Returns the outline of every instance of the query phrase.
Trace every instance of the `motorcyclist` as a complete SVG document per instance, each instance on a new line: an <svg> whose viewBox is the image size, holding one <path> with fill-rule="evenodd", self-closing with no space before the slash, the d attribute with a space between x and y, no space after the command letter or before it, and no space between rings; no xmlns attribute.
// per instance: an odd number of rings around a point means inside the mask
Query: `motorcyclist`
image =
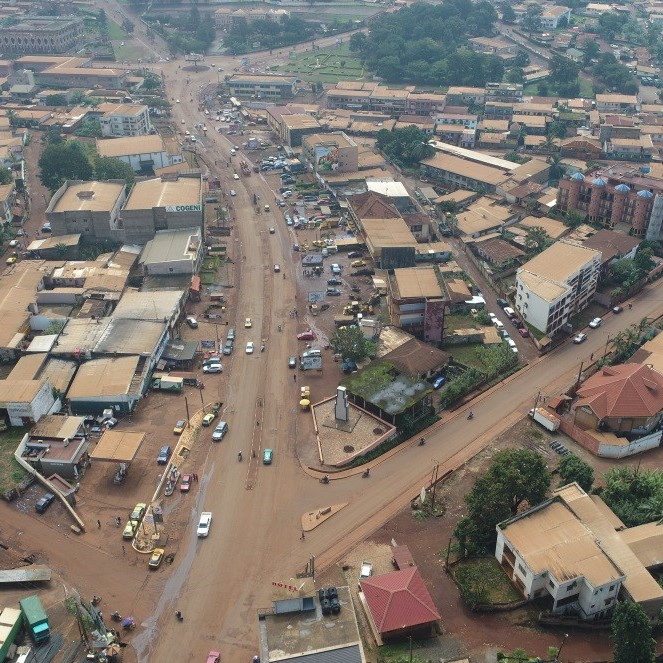
<svg viewBox="0 0 663 663"><path fill-rule="evenodd" d="M238 453L238 461L242 462L242 453L240 450Z"/></svg>
<svg viewBox="0 0 663 663"><path fill-rule="evenodd" d="M469 420L473 419L473 412L470 410L467 416L468 421Z"/></svg>

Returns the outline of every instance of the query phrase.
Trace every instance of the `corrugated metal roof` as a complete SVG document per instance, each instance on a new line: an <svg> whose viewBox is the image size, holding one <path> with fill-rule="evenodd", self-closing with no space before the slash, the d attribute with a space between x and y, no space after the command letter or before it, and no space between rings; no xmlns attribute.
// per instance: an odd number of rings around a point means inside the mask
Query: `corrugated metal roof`
<svg viewBox="0 0 663 663"><path fill-rule="evenodd" d="M333 649L305 654L288 658L288 663L363 663L359 645L355 644L346 646ZM270 656L270 661L280 660Z"/></svg>
<svg viewBox="0 0 663 663"><path fill-rule="evenodd" d="M51 577L51 569L43 565L31 565L15 569L5 570L0 570L0 584L11 583L36 582L43 581L50 581Z"/></svg>

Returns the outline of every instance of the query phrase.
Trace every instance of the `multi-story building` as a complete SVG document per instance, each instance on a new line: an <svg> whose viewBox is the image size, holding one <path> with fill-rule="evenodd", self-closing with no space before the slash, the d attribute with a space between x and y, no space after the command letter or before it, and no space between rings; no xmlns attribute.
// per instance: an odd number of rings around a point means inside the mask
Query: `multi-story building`
<svg viewBox="0 0 663 663"><path fill-rule="evenodd" d="M16 25L4 25L0 31L0 49L4 54L34 53L64 53L75 47L80 47L85 33L83 19L72 16L31 16L20 19Z"/></svg>
<svg viewBox="0 0 663 663"><path fill-rule="evenodd" d="M560 180L557 197L557 208L563 212L571 210L585 213L591 222L600 223L604 228L613 229L619 224L627 224L632 235L658 241L663 223L663 182L639 173L633 169L619 169L613 167L603 172L597 172L587 178L581 173L576 173L569 178Z"/></svg>
<svg viewBox="0 0 663 663"><path fill-rule="evenodd" d="M608 112L621 113L636 113L639 109L639 102L637 96L633 95L611 94L596 94L596 107L599 112L610 113Z"/></svg>
<svg viewBox="0 0 663 663"><path fill-rule="evenodd" d="M506 102L517 103L522 102L523 94L523 87L521 84L498 82L488 82L485 87L485 102Z"/></svg>
<svg viewBox="0 0 663 663"><path fill-rule="evenodd" d="M246 74L234 74L227 82L230 94L234 96L245 97L255 97L259 99L285 99L294 97L296 93L296 77L292 76L260 75Z"/></svg>
<svg viewBox="0 0 663 663"><path fill-rule="evenodd" d="M447 92L446 100L447 106L467 106L471 104L474 105L481 106L485 103L486 97L485 88L472 87L450 86Z"/></svg>
<svg viewBox="0 0 663 663"><path fill-rule="evenodd" d="M542 30L554 30L558 28L560 24L566 22L567 26L571 16L571 10L569 7L553 5L551 6L545 6L542 14L540 18Z"/></svg>
<svg viewBox="0 0 663 663"><path fill-rule="evenodd" d="M55 86L56 87L97 88L101 90L117 90L124 87L128 74L126 70L111 68L92 68L90 58L50 55L27 55L18 59L15 63L15 67L32 70L35 74L35 83L47 87Z"/></svg>
<svg viewBox="0 0 663 663"><path fill-rule="evenodd" d="M334 132L327 134L315 134L307 135L302 138L302 156L311 166L315 172L334 172L338 173L349 172L356 172L358 168L358 158L359 152L357 144L343 132Z"/></svg>
<svg viewBox="0 0 663 663"><path fill-rule="evenodd" d="M160 134L101 140L97 140L97 151L100 156L117 158L131 166L133 170L137 172L170 166L184 161L182 154L177 150L169 150L168 146L174 146L173 142L166 145Z"/></svg>
<svg viewBox="0 0 663 663"><path fill-rule="evenodd" d="M320 123L312 113L305 112L304 108L298 109L295 105L291 108L287 106L273 106L266 109L268 126L277 134L283 143L291 147L297 147L301 146L303 136L320 132L322 128Z"/></svg>
<svg viewBox="0 0 663 663"><path fill-rule="evenodd" d="M282 18L290 16L290 12L285 9L277 9L256 7L248 9L243 8L223 7L215 11L214 16L216 29L226 30L243 20L250 22L256 20L263 20L280 21Z"/></svg>
<svg viewBox="0 0 663 663"><path fill-rule="evenodd" d="M552 336L564 326L572 316L586 308L595 292L601 265L601 252L563 241L558 241L519 268L517 272L515 305L525 321L548 336Z"/></svg>
<svg viewBox="0 0 663 663"><path fill-rule="evenodd" d="M106 110L100 118L101 128L103 137L112 137L141 136L150 134L152 130L150 119L148 106L142 105L118 104Z"/></svg>

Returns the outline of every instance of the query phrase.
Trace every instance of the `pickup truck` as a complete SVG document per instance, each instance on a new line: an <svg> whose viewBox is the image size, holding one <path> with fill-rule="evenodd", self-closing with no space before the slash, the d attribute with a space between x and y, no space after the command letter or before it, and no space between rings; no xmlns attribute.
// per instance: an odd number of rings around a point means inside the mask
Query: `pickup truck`
<svg viewBox="0 0 663 663"><path fill-rule="evenodd" d="M360 571L359 580L371 577L373 573L373 569L372 564L366 561L362 561Z"/></svg>
<svg viewBox="0 0 663 663"><path fill-rule="evenodd" d="M200 518L199 523L197 529L197 535L200 539L208 536L211 525L212 519L212 512L202 512Z"/></svg>

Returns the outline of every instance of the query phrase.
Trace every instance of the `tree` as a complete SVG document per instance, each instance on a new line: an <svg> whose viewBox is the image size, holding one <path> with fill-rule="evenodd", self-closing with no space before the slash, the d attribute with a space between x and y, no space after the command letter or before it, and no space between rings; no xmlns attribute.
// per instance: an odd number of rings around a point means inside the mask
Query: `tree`
<svg viewBox="0 0 663 663"><path fill-rule="evenodd" d="M583 63L586 67L592 60L597 58L597 57L600 52L600 46L595 40L589 39L584 43L582 47L583 57Z"/></svg>
<svg viewBox="0 0 663 663"><path fill-rule="evenodd" d="M579 65L568 58L555 54L550 60L550 74L549 79L554 82L559 83L566 83L576 80L580 69Z"/></svg>
<svg viewBox="0 0 663 663"><path fill-rule="evenodd" d="M468 507L468 514L459 521L454 534L459 541L462 550L474 552L489 550L494 544L496 536L495 528L498 523L517 514L522 504L526 503L530 506L535 506L544 500L550 485L550 476L544 461L539 454L528 449L513 449L498 452L484 476L479 477L465 499Z"/></svg>
<svg viewBox="0 0 663 663"><path fill-rule="evenodd" d="M356 362L360 361L370 354L373 349L371 342L367 340L359 327L355 326L339 328L330 339L330 344L335 353L339 354L345 359L350 359Z"/></svg>
<svg viewBox="0 0 663 663"><path fill-rule="evenodd" d="M530 64L530 60L529 56L526 51L520 50L516 55L513 61L514 66L521 67L525 67Z"/></svg>
<svg viewBox="0 0 663 663"><path fill-rule="evenodd" d="M625 601L620 601L617 605L613 616L611 637L614 645L614 663L653 663L655 659L655 641L652 637L652 631L650 621L642 607L638 604Z"/></svg>
<svg viewBox="0 0 663 663"><path fill-rule="evenodd" d="M550 169L550 181L557 181L562 178L566 170L566 166L562 163L562 159L561 155L557 153L558 154L553 154L549 157Z"/></svg>
<svg viewBox="0 0 663 663"><path fill-rule="evenodd" d="M548 135L555 138L565 138L567 135L567 126L566 122L559 120L555 120L548 125Z"/></svg>
<svg viewBox="0 0 663 663"><path fill-rule="evenodd" d="M574 454L568 454L562 458L558 469L560 477L560 486L575 482L587 493L591 490L594 479L594 471L592 467L578 456Z"/></svg>
<svg viewBox="0 0 663 663"><path fill-rule="evenodd" d="M77 141L68 141L60 144L51 143L46 146L39 159L40 180L44 186L53 192L59 188L66 180L91 180L93 176L93 169L84 148L83 144Z"/></svg>
<svg viewBox="0 0 663 663"><path fill-rule="evenodd" d="M364 52L367 46L368 38L365 33L358 32L351 35L349 42L349 47L350 51L360 53L360 54Z"/></svg>
<svg viewBox="0 0 663 663"><path fill-rule="evenodd" d="M511 83L522 84L525 82L525 77L524 70L520 67L514 67L507 72L506 77L506 81Z"/></svg>
<svg viewBox="0 0 663 663"><path fill-rule="evenodd" d="M398 165L405 166L414 166L422 160L432 156L435 152L434 148L428 144L428 136L414 124L404 128L391 131L384 129L379 131L376 138L376 146Z"/></svg>
<svg viewBox="0 0 663 663"><path fill-rule="evenodd" d="M57 93L55 94L51 94L46 96L45 101L45 105L50 106L67 106L67 98L65 94L61 93Z"/></svg>
<svg viewBox="0 0 663 663"><path fill-rule="evenodd" d="M514 24L516 21L516 15L513 9L510 4L504 4L502 11L502 22L509 24Z"/></svg>
<svg viewBox="0 0 663 663"><path fill-rule="evenodd" d="M523 17L522 22L523 28L530 33L535 32L539 32L541 29L541 19L543 12L542 6L537 4L532 4L527 6L527 11Z"/></svg>
<svg viewBox="0 0 663 663"><path fill-rule="evenodd" d="M524 245L527 251L528 256L533 257L542 251L553 242L547 234L543 227L538 226L528 228L526 232L526 236L524 241Z"/></svg>
<svg viewBox="0 0 663 663"><path fill-rule="evenodd" d="M133 184L136 175L130 165L116 158L110 157L101 157L97 156L94 161L95 178L101 180L124 179L129 186Z"/></svg>
<svg viewBox="0 0 663 663"><path fill-rule="evenodd" d="M4 185L9 184L13 181L13 175L11 169L5 168L0 167L0 185Z"/></svg>
<svg viewBox="0 0 663 663"><path fill-rule="evenodd" d="M663 515L663 473L659 470L643 470L631 467L619 467L607 471L604 476L606 485L601 494L603 500L628 528L660 519ZM630 340L622 332L622 337L626 343L630 344Z"/></svg>

